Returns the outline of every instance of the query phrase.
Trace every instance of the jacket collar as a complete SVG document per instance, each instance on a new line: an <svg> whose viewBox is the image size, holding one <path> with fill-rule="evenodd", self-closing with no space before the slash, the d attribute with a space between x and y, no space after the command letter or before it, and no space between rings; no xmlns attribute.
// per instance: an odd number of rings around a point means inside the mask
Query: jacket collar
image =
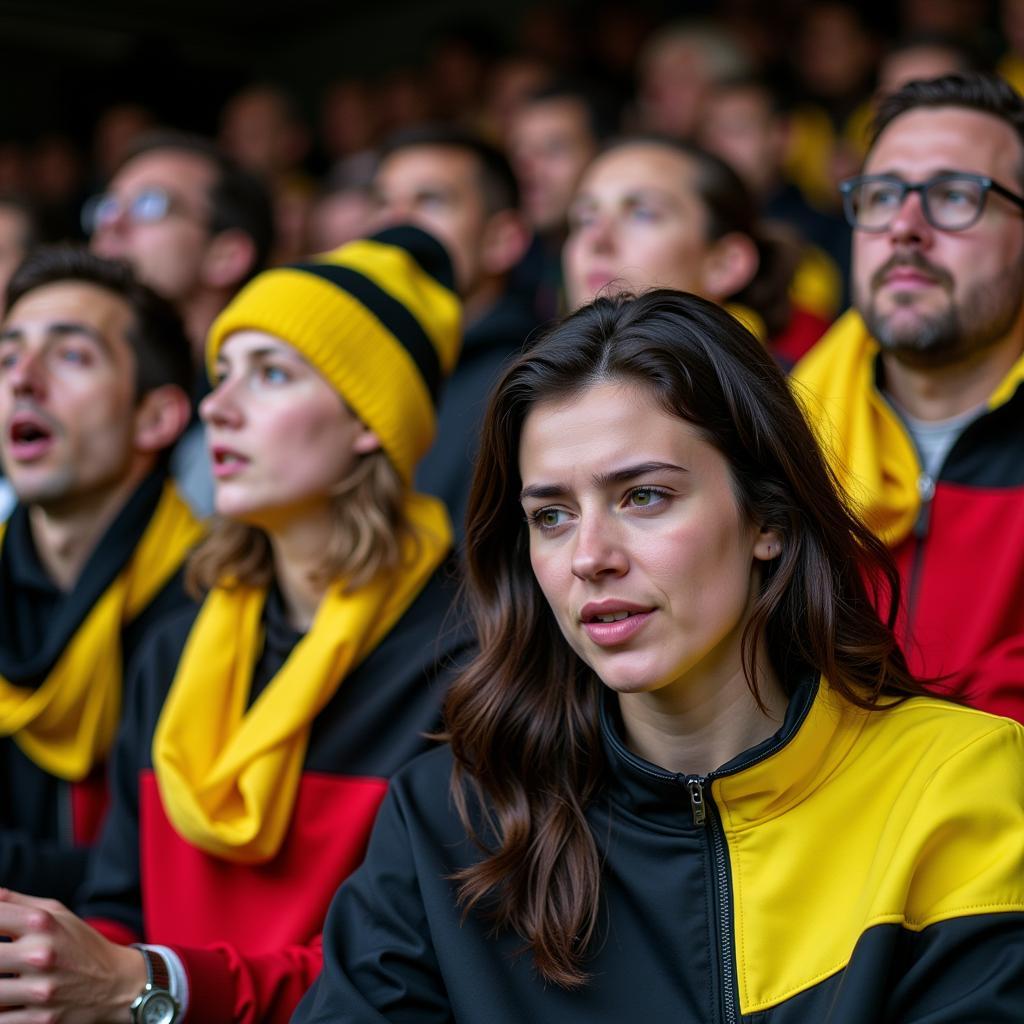
<svg viewBox="0 0 1024 1024"><path fill-rule="evenodd" d="M727 829L739 828L776 815L806 797L842 761L863 725L865 715L876 713L858 710L816 677L802 682L791 696L782 725L771 737L741 753L703 779L711 784L711 794ZM671 772L641 758L625 746L621 716L614 694L607 690L601 703L601 729L608 770L608 794L613 801L652 823L676 828L694 828L687 776Z"/></svg>

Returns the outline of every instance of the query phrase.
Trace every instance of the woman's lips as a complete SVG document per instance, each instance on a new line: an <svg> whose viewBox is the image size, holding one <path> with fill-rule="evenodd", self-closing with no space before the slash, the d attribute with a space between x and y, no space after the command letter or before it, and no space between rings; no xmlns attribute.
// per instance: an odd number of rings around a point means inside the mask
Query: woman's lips
<svg viewBox="0 0 1024 1024"><path fill-rule="evenodd" d="M582 627L592 641L599 646L611 647L623 644L633 638L651 618L655 609L634 604L617 601L604 601L586 604L581 611L580 618Z"/></svg>
<svg viewBox="0 0 1024 1024"><path fill-rule="evenodd" d="M241 454L230 449L214 445L211 449L212 472L215 478L219 480L227 479L241 473L248 465L250 460Z"/></svg>

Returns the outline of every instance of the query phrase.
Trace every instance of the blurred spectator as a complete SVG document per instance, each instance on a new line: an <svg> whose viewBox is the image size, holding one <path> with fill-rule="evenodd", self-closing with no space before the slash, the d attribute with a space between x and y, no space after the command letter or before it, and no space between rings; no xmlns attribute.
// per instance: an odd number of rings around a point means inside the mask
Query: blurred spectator
<svg viewBox="0 0 1024 1024"><path fill-rule="evenodd" d="M586 171L571 207L569 236L564 249L565 284L570 309L579 307L600 293L639 292L661 286L692 292L726 305L770 346L790 327L792 313L788 290L800 255L797 245L765 230L758 220L756 202L734 170L719 158L691 144L662 139L640 138L622 140L601 154ZM779 352L785 362L792 356L787 352Z"/></svg>
<svg viewBox="0 0 1024 1024"><path fill-rule="evenodd" d="M1024 0L1002 0L1000 7L1000 25L1007 48L998 62L997 71L1020 93L1024 94Z"/></svg>
<svg viewBox="0 0 1024 1024"><path fill-rule="evenodd" d="M534 232L534 240L516 275L517 282L536 295L536 309L543 320L552 317L559 311L561 291L561 249L566 236L568 210L582 174L614 127L605 107L594 91L564 80L534 94L525 103L511 122L506 147L518 179L524 214Z"/></svg>
<svg viewBox="0 0 1024 1024"><path fill-rule="evenodd" d="M93 133L92 153L93 157L93 172L99 183L105 184L122 164L139 138L157 127L157 122L151 110L137 103L124 102L115 104L102 111L97 120Z"/></svg>
<svg viewBox="0 0 1024 1024"><path fill-rule="evenodd" d="M789 117L777 90L764 77L750 76L719 83L709 97L699 135L702 145L728 162L740 175L758 200L762 217L790 225L807 246L793 283L794 305L815 314L828 324L845 304L844 288L849 266L850 232L844 220L811 207L797 187L784 178L784 162L789 130Z"/></svg>
<svg viewBox="0 0 1024 1024"><path fill-rule="evenodd" d="M715 83L747 73L751 70L749 60L736 41L722 28L710 21L682 21L660 28L647 43L640 56L637 72L638 84L639 129L682 140L692 139L698 127L708 94Z"/></svg>
<svg viewBox="0 0 1024 1024"><path fill-rule="evenodd" d="M27 201L17 197L0 195L0 297L6 292L7 282L30 248L40 241L39 225L32 207Z"/></svg>
<svg viewBox="0 0 1024 1024"><path fill-rule="evenodd" d="M128 260L142 281L174 304L183 318L191 344L197 373L197 399L206 390L203 356L206 335L211 323L241 286L266 264L273 237L273 221L269 197L260 181L237 165L209 140L166 130L142 138L115 175L106 194L91 200L84 214L93 250L101 255ZM200 427L196 422L179 442L174 454L174 473L184 494L197 511L207 515L212 508L212 477Z"/></svg>
<svg viewBox="0 0 1024 1024"><path fill-rule="evenodd" d="M337 162L372 150L377 141L380 130L377 98L369 83L361 79L349 78L335 81L328 86L322 98L320 110L320 135L325 155L332 168Z"/></svg>
<svg viewBox="0 0 1024 1024"><path fill-rule="evenodd" d="M360 154L343 161L329 176L323 190L314 205L309 220L306 250L310 253L324 253L367 234L375 213L375 206L369 188L377 158L371 154Z"/></svg>
<svg viewBox="0 0 1024 1024"><path fill-rule="evenodd" d="M487 98L481 121L480 128L485 136L493 141L500 143L507 138L511 124L530 95L545 87L554 78L550 67L537 58L520 54L504 58L495 64L488 74L486 93Z"/></svg>
<svg viewBox="0 0 1024 1024"><path fill-rule="evenodd" d="M944 75L975 70L978 63L972 53L953 37L932 34L909 37L889 48L880 61L877 78L876 96L880 98L897 91L910 81L931 79Z"/></svg>
<svg viewBox="0 0 1024 1024"><path fill-rule="evenodd" d="M24 147L18 141L0 141L0 194L9 195L24 195L27 191L27 159Z"/></svg>
<svg viewBox="0 0 1024 1024"><path fill-rule="evenodd" d="M432 50L429 68L429 77L438 116L446 122L457 123L467 128L477 127L481 121L486 79L489 67L497 60L501 48L493 32L483 23L470 21L448 26L443 30Z"/></svg>
<svg viewBox="0 0 1024 1024"><path fill-rule="evenodd" d="M302 257L308 218L315 194L315 185L302 167L311 147L310 133L293 98L284 89L268 84L258 84L242 90L227 102L221 116L220 140L226 152L247 170L262 177L270 190L274 206L275 245L271 258L272 263L290 262Z"/></svg>
<svg viewBox="0 0 1024 1024"><path fill-rule="evenodd" d="M78 214L83 198L84 173L81 158L70 138L60 133L50 133L39 138L29 150L26 183L29 195L36 210L42 236L47 240L60 240L80 237L81 232Z"/></svg>
<svg viewBox="0 0 1024 1024"><path fill-rule="evenodd" d="M435 234L451 253L457 290L464 303L464 337L459 361L443 395L439 413L437 439L417 472L417 486L446 500L459 537L463 527L478 429L489 391L507 357L519 351L537 321L529 298L509 289L509 275L526 250L530 234L519 209L519 196L515 176L501 151L475 136L454 129L425 127L394 138L385 147L373 185L378 224L413 223Z"/></svg>
<svg viewBox="0 0 1024 1024"><path fill-rule="evenodd" d="M420 69L407 67L393 71L385 77L378 89L378 101L384 135L389 136L433 120L437 116L430 81Z"/></svg>
<svg viewBox="0 0 1024 1024"><path fill-rule="evenodd" d="M823 210L838 210L837 181L857 171L866 149L878 45L860 9L839 0L823 0L808 7L801 16L795 52L800 101L794 108L786 175L800 187L809 201Z"/></svg>

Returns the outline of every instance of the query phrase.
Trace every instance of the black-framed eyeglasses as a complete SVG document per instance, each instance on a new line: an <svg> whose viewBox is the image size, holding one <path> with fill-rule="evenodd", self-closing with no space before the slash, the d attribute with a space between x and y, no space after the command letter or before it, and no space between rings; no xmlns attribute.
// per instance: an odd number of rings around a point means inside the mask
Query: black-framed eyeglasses
<svg viewBox="0 0 1024 1024"><path fill-rule="evenodd" d="M83 206L81 217L82 228L88 236L113 222L125 211L132 224L149 224L158 222L180 208L181 204L169 191L156 186L150 186L141 190L127 202L113 193L105 193L91 197Z"/></svg>
<svg viewBox="0 0 1024 1024"><path fill-rule="evenodd" d="M839 188L843 198L844 215L852 228L870 232L888 231L909 192L916 192L920 195L923 214L929 224L940 230L953 231L965 230L977 222L983 212L989 192L995 192L1024 210L1024 197L1010 190L987 176L965 172L949 172L935 175L923 182L909 183L895 176L883 174L858 176L841 182Z"/></svg>

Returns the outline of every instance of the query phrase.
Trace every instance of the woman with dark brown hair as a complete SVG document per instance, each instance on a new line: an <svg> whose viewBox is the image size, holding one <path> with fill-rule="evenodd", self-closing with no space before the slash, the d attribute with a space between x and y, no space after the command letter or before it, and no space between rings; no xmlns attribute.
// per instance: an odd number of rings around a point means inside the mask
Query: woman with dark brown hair
<svg viewBox="0 0 1024 1024"><path fill-rule="evenodd" d="M884 550L845 506L779 370L752 336L721 308L692 296L657 290L635 299L599 300L562 322L511 366L492 396L475 477L468 534L469 579L481 650L446 700L449 746L425 755L399 774L386 799L363 867L338 891L326 924L324 972L294 1017L295 1024L397 1021L497 1024L647 1021L850 1024L1018 1020L1024 987L1024 729L1014 723L924 695L870 596L881 587L898 607L897 578Z"/></svg>

